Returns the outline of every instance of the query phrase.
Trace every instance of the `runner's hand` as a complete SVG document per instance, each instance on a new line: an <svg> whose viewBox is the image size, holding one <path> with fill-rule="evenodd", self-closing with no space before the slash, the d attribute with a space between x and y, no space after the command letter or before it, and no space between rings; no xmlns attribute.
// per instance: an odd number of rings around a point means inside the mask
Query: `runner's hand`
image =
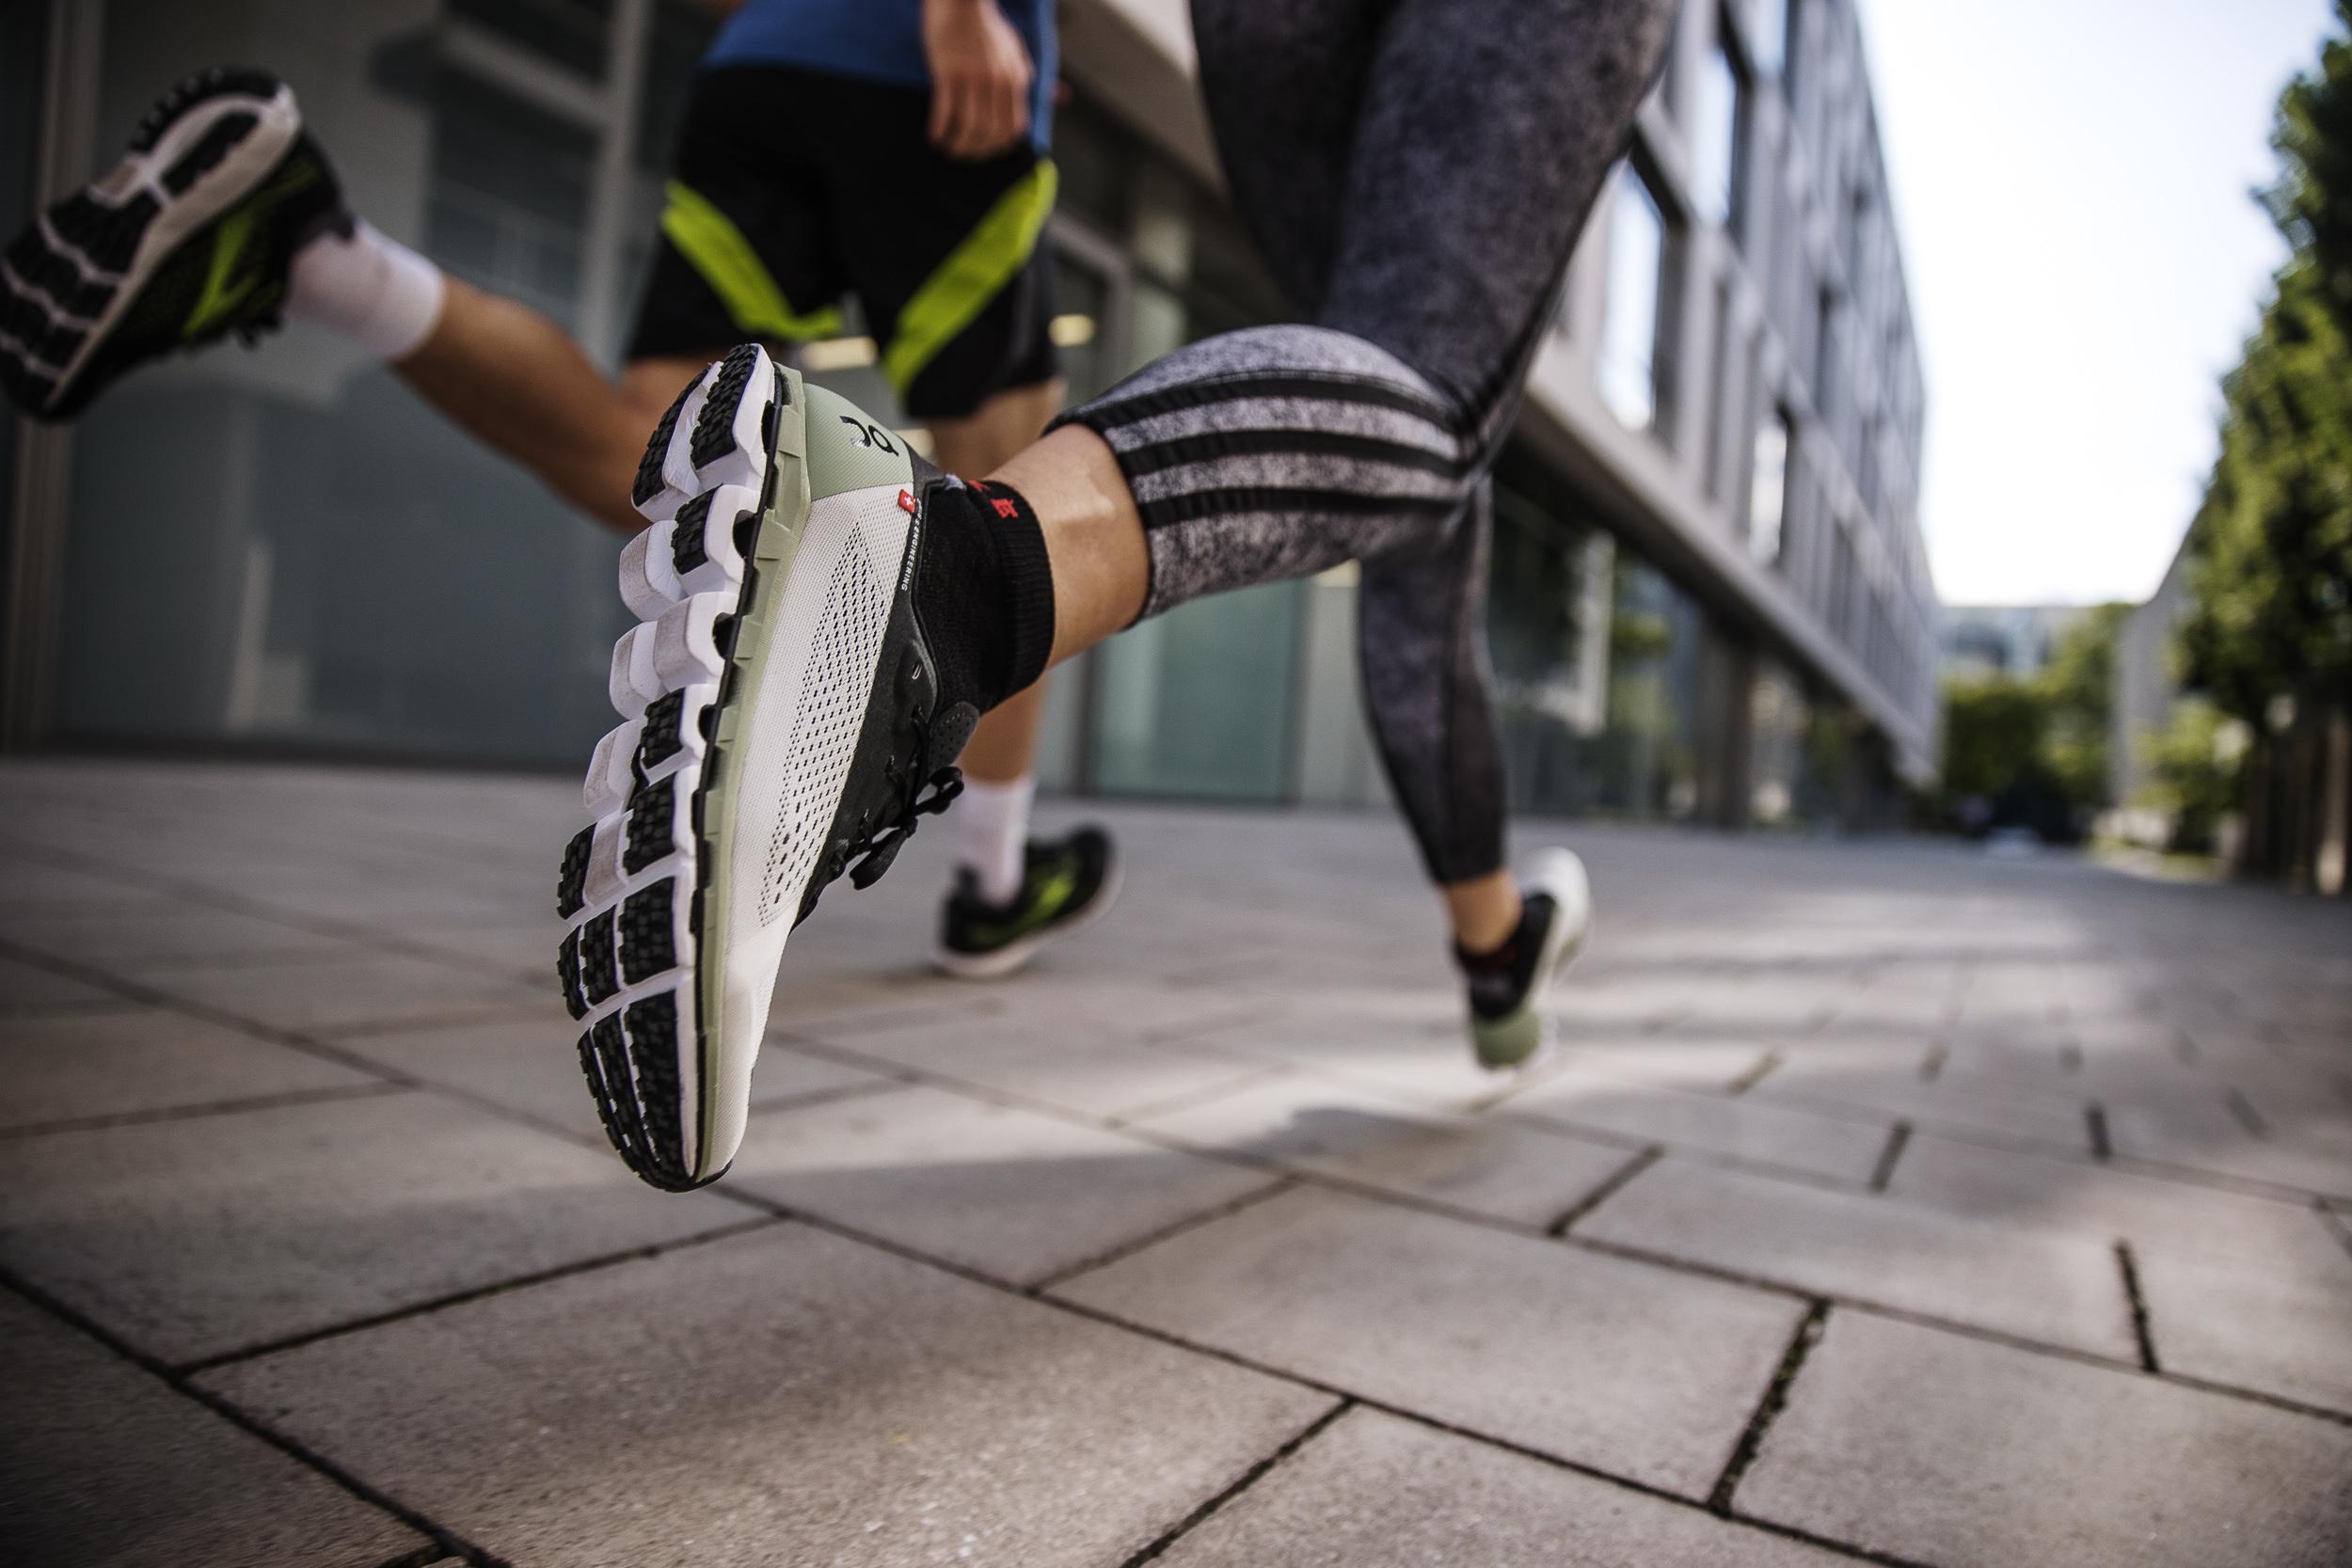
<svg viewBox="0 0 2352 1568"><path fill-rule="evenodd" d="M1007 21L993 0L923 0L924 45L933 88L929 132L930 141L952 157L977 161L1010 150L1028 130L1028 97L1034 68L1020 35Z"/></svg>

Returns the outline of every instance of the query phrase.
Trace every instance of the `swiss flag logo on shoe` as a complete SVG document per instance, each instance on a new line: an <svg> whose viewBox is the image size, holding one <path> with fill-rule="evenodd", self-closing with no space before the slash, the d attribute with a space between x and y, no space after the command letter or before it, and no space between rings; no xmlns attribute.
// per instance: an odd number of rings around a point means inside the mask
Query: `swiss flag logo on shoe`
<svg viewBox="0 0 2352 1568"><path fill-rule="evenodd" d="M911 515L915 513L917 505L910 490L901 489L898 498L898 504L901 510Z"/></svg>

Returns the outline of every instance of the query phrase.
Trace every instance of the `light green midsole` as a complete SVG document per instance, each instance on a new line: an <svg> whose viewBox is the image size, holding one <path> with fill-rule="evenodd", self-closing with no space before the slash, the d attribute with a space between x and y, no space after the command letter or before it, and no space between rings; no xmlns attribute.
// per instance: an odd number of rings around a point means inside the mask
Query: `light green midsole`
<svg viewBox="0 0 2352 1568"><path fill-rule="evenodd" d="M705 1046L722 1039L728 903L704 874L731 866L740 783L735 764L737 745L748 713L755 711L766 663L762 657L792 562L803 537L811 504L806 458L807 391L798 372L780 367L791 405L778 411L776 435L769 454L768 499L747 563L752 575L748 603L739 604L730 658L731 689L721 705L704 761L700 852L706 857L696 872L701 921L696 946L698 1128L696 1166L701 1167L714 1115L713 1078Z"/></svg>

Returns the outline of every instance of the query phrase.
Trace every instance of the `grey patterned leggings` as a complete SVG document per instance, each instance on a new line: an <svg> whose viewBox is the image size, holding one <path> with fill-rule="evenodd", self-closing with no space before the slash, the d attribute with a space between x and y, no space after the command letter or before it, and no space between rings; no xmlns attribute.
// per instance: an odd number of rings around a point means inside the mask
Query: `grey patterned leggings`
<svg viewBox="0 0 2352 1568"><path fill-rule="evenodd" d="M1192 0L1203 90L1236 204L1304 325L1247 329L1187 346L1064 417L1104 436L1124 470L1146 528L1152 573L1146 616L1198 596L1360 561L1360 661L1367 702L1385 765L1434 879L1447 884L1488 874L1503 863L1504 779L1482 630L1493 461L1511 421L1578 234L1661 62L1676 0Z"/></svg>

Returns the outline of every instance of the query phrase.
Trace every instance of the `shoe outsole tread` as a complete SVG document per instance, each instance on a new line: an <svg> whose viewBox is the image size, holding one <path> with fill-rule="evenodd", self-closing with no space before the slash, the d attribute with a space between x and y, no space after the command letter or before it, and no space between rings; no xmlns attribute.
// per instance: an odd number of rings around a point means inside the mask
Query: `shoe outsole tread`
<svg viewBox="0 0 2352 1568"><path fill-rule="evenodd" d="M655 428L632 484L632 503L655 524L630 543L621 561L622 595L641 620L615 644L612 694L626 721L600 743L582 793L599 820L570 841L558 879L558 911L571 926L556 964L567 1008L589 1021L578 1054L610 1142L643 1180L668 1191L688 1191L723 1176L697 1154L707 1132L704 1023L697 972L711 848L706 821L737 721L735 636L761 574L781 563L780 546L765 543L779 475L797 459L773 455L781 414L794 398L789 377L752 345L736 349L676 397Z"/></svg>

